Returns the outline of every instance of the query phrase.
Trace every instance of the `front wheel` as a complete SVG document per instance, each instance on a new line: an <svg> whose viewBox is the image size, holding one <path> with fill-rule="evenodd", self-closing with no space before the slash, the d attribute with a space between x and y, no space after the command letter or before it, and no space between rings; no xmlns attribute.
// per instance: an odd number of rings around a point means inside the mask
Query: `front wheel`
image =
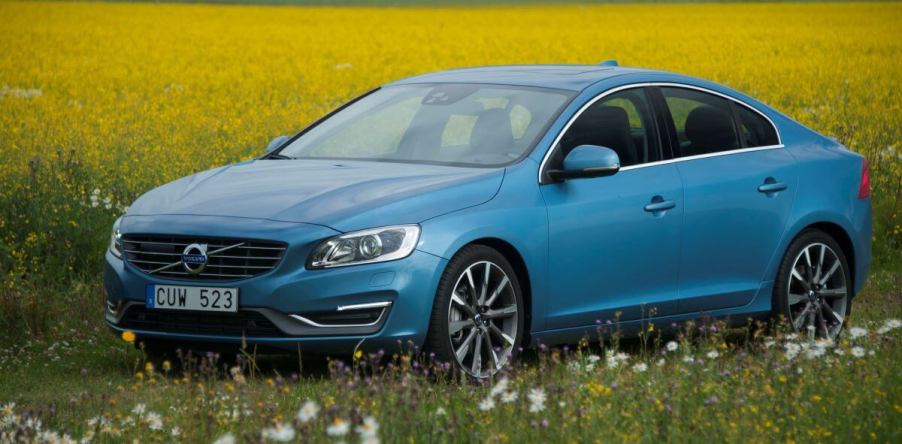
<svg viewBox="0 0 902 444"><path fill-rule="evenodd" d="M495 250L485 246L473 245L464 248L453 257L446 269L439 284L433 309L429 331L429 347L443 362L453 362L456 368L475 378L487 378L503 368L519 349L524 327L523 298L515 272L505 257Z"/></svg>
<svg viewBox="0 0 902 444"><path fill-rule="evenodd" d="M791 327L798 332L832 340L838 337L851 310L851 277L847 261L842 250L833 238L819 230L812 229L804 232L793 241L783 259L775 284L773 305L775 317L783 317L789 320Z"/></svg>

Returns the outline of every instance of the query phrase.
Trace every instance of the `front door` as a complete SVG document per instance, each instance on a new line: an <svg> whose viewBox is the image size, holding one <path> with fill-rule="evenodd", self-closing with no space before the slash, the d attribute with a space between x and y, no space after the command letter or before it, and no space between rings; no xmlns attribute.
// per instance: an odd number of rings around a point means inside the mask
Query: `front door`
<svg viewBox="0 0 902 444"><path fill-rule="evenodd" d="M661 159L659 133L646 91L642 88L633 88L606 95L587 108L570 126L562 137L549 162L559 163L573 147L586 144L605 146L617 152L621 160L622 171L608 177L578 179L543 185L541 189L547 206L549 225L549 301L546 314L546 328L553 329L593 325L596 321L633 320L671 314L676 311L681 227L683 209L681 180L675 164L648 164Z"/></svg>

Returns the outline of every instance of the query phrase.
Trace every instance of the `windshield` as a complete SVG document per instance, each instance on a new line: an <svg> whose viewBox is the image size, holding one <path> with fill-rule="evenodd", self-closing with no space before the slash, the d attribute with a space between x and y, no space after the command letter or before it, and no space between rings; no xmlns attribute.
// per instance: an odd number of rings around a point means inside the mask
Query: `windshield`
<svg viewBox="0 0 902 444"><path fill-rule="evenodd" d="M449 164L477 166L496 166L511 163L526 154L571 96L558 90L471 84L441 84L437 85L409 85L385 87L359 99L309 130L279 151L279 155L295 158L318 158L376 160Z"/></svg>

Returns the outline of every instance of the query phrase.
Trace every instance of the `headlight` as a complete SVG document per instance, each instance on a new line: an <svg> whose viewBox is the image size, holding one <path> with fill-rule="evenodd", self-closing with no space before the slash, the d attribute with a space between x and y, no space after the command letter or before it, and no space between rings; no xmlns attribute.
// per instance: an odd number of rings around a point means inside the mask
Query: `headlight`
<svg viewBox="0 0 902 444"><path fill-rule="evenodd" d="M389 261L403 258L411 254L417 244L420 232L419 225L402 225L378 228L348 233L328 239L315 248L308 261L307 268L312 269L317 269Z"/></svg>
<svg viewBox="0 0 902 444"><path fill-rule="evenodd" d="M113 224L110 242L109 249L112 254L120 259L122 257L121 246L121 233L119 229L121 218L120 216Z"/></svg>

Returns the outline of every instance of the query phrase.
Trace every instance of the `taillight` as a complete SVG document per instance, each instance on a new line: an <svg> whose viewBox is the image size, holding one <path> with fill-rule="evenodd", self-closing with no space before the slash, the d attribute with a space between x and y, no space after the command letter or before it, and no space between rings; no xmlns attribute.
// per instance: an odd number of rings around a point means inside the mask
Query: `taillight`
<svg viewBox="0 0 902 444"><path fill-rule="evenodd" d="M870 191L869 168L869 163L867 159L864 159L859 188L858 197L860 199L865 199L870 197Z"/></svg>

